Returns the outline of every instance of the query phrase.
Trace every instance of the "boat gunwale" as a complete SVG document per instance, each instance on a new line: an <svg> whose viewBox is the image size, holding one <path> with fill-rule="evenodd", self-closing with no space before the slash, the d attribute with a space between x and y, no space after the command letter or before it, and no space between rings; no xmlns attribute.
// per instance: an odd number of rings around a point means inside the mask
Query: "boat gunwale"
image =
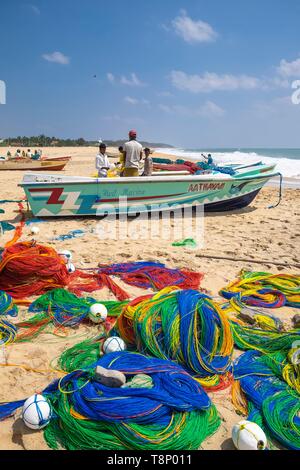
<svg viewBox="0 0 300 470"><path fill-rule="evenodd" d="M162 177L156 176L155 177L151 176L147 177L143 176L137 177L107 178L92 178L88 180L58 181L40 181L22 182L17 185L21 187L44 185L54 185L61 184L65 185L84 184L124 184L133 183L135 184L149 182L194 182L216 183L259 180L268 179L278 176L278 172L266 172L261 174L253 175L246 177L232 177L230 176L222 178L215 178L211 176L207 178L208 175L188 175L179 177L175 176L166 176ZM56 175L44 175L51 177ZM37 176L42 178L42 176L38 175Z"/></svg>

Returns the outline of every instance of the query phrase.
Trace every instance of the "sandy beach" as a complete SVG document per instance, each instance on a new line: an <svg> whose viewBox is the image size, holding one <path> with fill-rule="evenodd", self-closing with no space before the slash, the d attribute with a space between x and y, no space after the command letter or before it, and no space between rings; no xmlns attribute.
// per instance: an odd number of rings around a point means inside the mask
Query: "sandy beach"
<svg viewBox="0 0 300 470"><path fill-rule="evenodd" d="M57 249L66 249L72 251L75 266L79 268L96 267L100 262L108 264L132 261L160 261L170 267L184 268L205 273L201 286L218 299L218 291L236 278L241 269L279 273L299 273L299 254L300 246L299 235L300 189L284 189L282 203L274 209L268 209L269 205L277 201L278 188L265 187L249 207L233 212L206 214L204 220L204 246L200 248L176 247L172 246L172 240L133 240L129 237L123 240L100 240L95 230L99 221L94 218L58 219L48 219L38 224L40 231L37 238L40 243L49 244ZM40 335L33 342L9 345L7 349L9 366L1 366L1 378L0 401L8 401L21 399L41 390L58 375L51 369L50 362L69 346L89 335L97 332L97 325L89 327L80 327L74 338L69 337L57 339L50 335ZM1 422L0 433L0 449L48 449L43 437L43 431L31 431L25 428L17 412L15 417ZM203 443L202 449L232 449L231 432L232 425L240 420L240 416L234 411L230 396L230 389L210 395L222 418L222 424L218 431ZM72 147L68 148L43 148L44 156L71 156L72 160L61 174L66 175L92 176L95 172L95 156L97 149L90 147ZM23 176L22 171L1 171L0 176L1 199L21 199L24 195L23 190L18 186ZM17 225L20 218L17 203L8 203L0 206L5 210L0 219ZM295 308L282 308L275 312L287 326L291 327L291 318L296 312ZM85 231L82 237L62 241L52 239L78 229ZM94 292L93 296L99 300L115 298L107 289ZM140 289L125 286L133 298L145 292ZM30 226L25 225L21 240L31 240ZM12 238L12 232L7 232L2 236L1 247ZM25 366L43 371L26 370L18 365ZM1 148L0 154L5 156L8 148ZM21 316L25 315L25 309L21 307ZM114 154L115 150L109 149L109 154ZM26 213L26 217L30 218L30 213Z"/></svg>

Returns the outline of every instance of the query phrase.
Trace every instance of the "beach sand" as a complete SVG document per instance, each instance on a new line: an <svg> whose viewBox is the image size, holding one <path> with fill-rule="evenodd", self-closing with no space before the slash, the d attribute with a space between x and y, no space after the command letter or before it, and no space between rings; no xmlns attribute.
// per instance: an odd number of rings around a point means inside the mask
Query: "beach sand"
<svg viewBox="0 0 300 470"><path fill-rule="evenodd" d="M279 273L299 273L299 225L300 189L285 189L281 203L277 208L267 209L269 205L277 201L278 189L265 187L249 207L234 212L207 214L204 219L204 247L198 248L172 247L172 240L133 240L129 236L123 240L101 240L94 231L99 223L95 218L59 219L48 219L38 225L40 232L37 238L40 243L53 245L56 249L67 249L72 251L75 266L79 268L96 267L99 262L108 264L143 260L160 261L170 267L185 268L203 272L205 276L201 285L217 298L219 289L227 285L229 281L234 280L241 269ZM42 390L57 375L50 367L50 362L64 350L89 335L96 333L98 326L78 328L75 338L58 339L50 335L41 335L29 343L13 344L7 347L8 363L17 365L1 367L0 402L22 399ZM0 423L0 449L48 449L41 431L32 431L25 428L17 411L16 416ZM217 433L203 443L202 449L233 449L230 437L232 425L242 419L234 410L230 397L230 389L210 395L222 418L222 423ZM80 148L52 148L43 150L44 156L59 156L72 155L72 160L61 174L70 175L92 176L95 172L94 166L95 148ZM1 199L18 199L24 196L22 189L17 186L23 176L23 171L1 171L0 176ZM16 224L20 217L16 203L1 204L6 213L1 215L1 219ZM291 319L297 309L282 308L273 313L284 321L287 327L291 327ZM83 237L62 241L53 241L53 237L64 234L77 229L85 230ZM105 289L92 293L96 299L113 299L113 295ZM145 291L120 284L134 297ZM25 226L21 240L28 240L32 239L29 226ZM12 238L12 232L6 232L2 237L1 247ZM29 371L16 366L20 364L46 372ZM2 148L0 154L5 155L8 149ZM216 256L224 259L205 258L208 256ZM21 316L25 315L24 308L21 308Z"/></svg>

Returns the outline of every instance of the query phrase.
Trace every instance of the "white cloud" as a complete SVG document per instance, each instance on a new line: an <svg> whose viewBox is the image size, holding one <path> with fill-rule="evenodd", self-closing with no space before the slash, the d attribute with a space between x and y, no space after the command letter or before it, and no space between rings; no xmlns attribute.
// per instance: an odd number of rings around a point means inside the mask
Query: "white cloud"
<svg viewBox="0 0 300 470"><path fill-rule="evenodd" d="M42 57L47 61L64 65L66 65L70 63L70 58L58 51L55 51L55 52L48 54L43 54Z"/></svg>
<svg viewBox="0 0 300 470"><path fill-rule="evenodd" d="M213 73L206 72L202 75L189 75L182 71L171 71L171 82L177 89L189 91L193 93L207 93L219 90L225 91L226 90L235 90L240 89L249 90L258 88L262 86L261 81L257 78L245 75L236 76L232 75L220 75Z"/></svg>
<svg viewBox="0 0 300 470"><path fill-rule="evenodd" d="M150 102L148 100L144 99L139 99L141 100L128 96L127 95L124 99L124 101L132 105L136 105L140 104L143 105L150 106Z"/></svg>
<svg viewBox="0 0 300 470"><path fill-rule="evenodd" d="M207 101L200 109L199 111L202 116L205 117L221 117L225 114L225 110L213 102L211 101Z"/></svg>
<svg viewBox="0 0 300 470"><path fill-rule="evenodd" d="M286 61L285 59L281 60L280 65L277 69L278 72L281 76L286 77L296 77L300 79L300 58L290 62Z"/></svg>
<svg viewBox="0 0 300 470"><path fill-rule="evenodd" d="M211 101L206 101L204 104L196 108L189 107L180 105L171 105L171 106L163 104L158 105L159 109L165 113L169 114L173 114L190 117L197 117L210 118L221 117L225 114L225 110L213 102Z"/></svg>
<svg viewBox="0 0 300 470"><path fill-rule="evenodd" d="M278 77L273 77L275 78L268 78L264 80L264 88L270 90L278 88L289 88L290 86L290 82L287 78L283 79Z"/></svg>
<svg viewBox="0 0 300 470"><path fill-rule="evenodd" d="M41 12L40 10L36 5L32 4L28 4L28 8L35 14L38 16L42 13Z"/></svg>
<svg viewBox="0 0 300 470"><path fill-rule="evenodd" d="M137 105L139 102L140 101L136 99L128 96L127 95L124 99L124 101L132 105Z"/></svg>
<svg viewBox="0 0 300 470"><path fill-rule="evenodd" d="M212 42L217 39L218 35L211 26L207 23L203 21L199 20L194 20L188 16L185 10L182 10L179 15L172 21L172 25L176 34L182 38L186 42L191 44L200 42Z"/></svg>
<svg viewBox="0 0 300 470"><path fill-rule="evenodd" d="M109 72L108 74L107 72L107 78L109 82L113 83L115 80L115 78L113 74Z"/></svg>
<svg viewBox="0 0 300 470"><path fill-rule="evenodd" d="M124 85L141 87L139 86L145 86L145 83L144 83L139 79L135 73L131 73L130 78L125 77L127 76L122 76L120 80L120 83Z"/></svg>
<svg viewBox="0 0 300 470"><path fill-rule="evenodd" d="M110 83L116 83L128 86L137 87L141 87L146 86L146 83L142 82L137 76L135 73L131 73L129 77L124 76L124 75L119 78L114 75L110 72L109 71L106 75L107 79Z"/></svg>

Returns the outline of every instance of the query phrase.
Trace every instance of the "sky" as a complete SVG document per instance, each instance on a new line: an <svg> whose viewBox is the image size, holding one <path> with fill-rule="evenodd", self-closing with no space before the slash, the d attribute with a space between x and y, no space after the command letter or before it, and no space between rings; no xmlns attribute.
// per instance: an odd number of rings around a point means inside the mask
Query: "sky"
<svg viewBox="0 0 300 470"><path fill-rule="evenodd" d="M126 139L129 128L137 129L140 140L166 143L183 148L232 147L300 147L300 99L292 99L300 88L300 0L206 0L32 0L32 4L21 0L1 0L0 5L0 84L6 84L6 104L0 104L0 138L19 135L40 135L92 139Z"/></svg>

